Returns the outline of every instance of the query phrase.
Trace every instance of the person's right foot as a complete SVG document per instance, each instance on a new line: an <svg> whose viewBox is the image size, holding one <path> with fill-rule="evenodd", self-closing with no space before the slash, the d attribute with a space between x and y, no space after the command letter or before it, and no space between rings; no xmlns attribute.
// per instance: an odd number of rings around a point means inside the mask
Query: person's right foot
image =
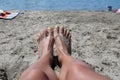
<svg viewBox="0 0 120 80"><path fill-rule="evenodd" d="M69 31L63 27L58 27L58 26L54 28L54 37L56 45L58 56L59 60L61 61L63 56L70 56L71 52L71 35Z"/></svg>

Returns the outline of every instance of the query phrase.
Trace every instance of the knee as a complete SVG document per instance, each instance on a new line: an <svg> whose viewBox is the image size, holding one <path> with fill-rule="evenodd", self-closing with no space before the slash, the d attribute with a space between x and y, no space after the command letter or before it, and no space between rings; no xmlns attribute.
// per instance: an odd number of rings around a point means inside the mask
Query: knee
<svg viewBox="0 0 120 80"><path fill-rule="evenodd" d="M83 63L75 62L74 65L73 63L71 67L69 67L69 71L74 72L78 72L84 70L92 70L87 64Z"/></svg>
<svg viewBox="0 0 120 80"><path fill-rule="evenodd" d="M81 69L82 68L86 68L91 69L91 67L89 65L82 61L76 61L75 63L75 67L79 69L80 68Z"/></svg>
<svg viewBox="0 0 120 80"><path fill-rule="evenodd" d="M21 80L48 80L48 78L46 74L42 71L37 69L32 69L34 70L29 70L22 73L20 79Z"/></svg>
<svg viewBox="0 0 120 80"><path fill-rule="evenodd" d="M78 70L82 68L80 65L76 64L75 64L73 65L71 67L70 66L68 71L73 72L80 71Z"/></svg>

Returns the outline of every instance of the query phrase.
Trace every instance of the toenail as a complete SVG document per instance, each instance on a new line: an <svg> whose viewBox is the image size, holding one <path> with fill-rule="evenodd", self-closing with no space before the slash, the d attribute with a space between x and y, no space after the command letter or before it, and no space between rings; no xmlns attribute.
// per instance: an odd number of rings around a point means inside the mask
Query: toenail
<svg viewBox="0 0 120 80"><path fill-rule="evenodd" d="M58 25L56 25L55 28L58 28Z"/></svg>
<svg viewBox="0 0 120 80"><path fill-rule="evenodd" d="M51 27L48 27L47 30L50 31L51 29Z"/></svg>

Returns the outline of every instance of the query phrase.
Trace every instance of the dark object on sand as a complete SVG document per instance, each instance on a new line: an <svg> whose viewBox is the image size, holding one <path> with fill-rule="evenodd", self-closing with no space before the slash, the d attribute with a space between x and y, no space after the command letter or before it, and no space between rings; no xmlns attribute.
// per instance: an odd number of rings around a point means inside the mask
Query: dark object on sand
<svg viewBox="0 0 120 80"><path fill-rule="evenodd" d="M6 70L2 69L0 69L0 80L8 80L7 77L7 75Z"/></svg>
<svg viewBox="0 0 120 80"><path fill-rule="evenodd" d="M108 11L112 11L112 6L108 6Z"/></svg>

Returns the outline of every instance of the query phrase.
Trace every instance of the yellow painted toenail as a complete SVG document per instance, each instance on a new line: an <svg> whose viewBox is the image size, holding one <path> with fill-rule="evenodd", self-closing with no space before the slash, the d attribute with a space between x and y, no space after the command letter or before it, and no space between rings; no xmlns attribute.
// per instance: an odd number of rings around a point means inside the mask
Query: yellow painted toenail
<svg viewBox="0 0 120 80"><path fill-rule="evenodd" d="M38 37L36 37L36 39L38 42L40 38Z"/></svg>
<svg viewBox="0 0 120 80"><path fill-rule="evenodd" d="M58 28L58 25L56 25L55 28Z"/></svg>
<svg viewBox="0 0 120 80"><path fill-rule="evenodd" d="M55 31L58 31L59 26L57 24L55 27Z"/></svg>
<svg viewBox="0 0 120 80"><path fill-rule="evenodd" d="M50 31L51 29L52 28L48 27L47 30Z"/></svg>

